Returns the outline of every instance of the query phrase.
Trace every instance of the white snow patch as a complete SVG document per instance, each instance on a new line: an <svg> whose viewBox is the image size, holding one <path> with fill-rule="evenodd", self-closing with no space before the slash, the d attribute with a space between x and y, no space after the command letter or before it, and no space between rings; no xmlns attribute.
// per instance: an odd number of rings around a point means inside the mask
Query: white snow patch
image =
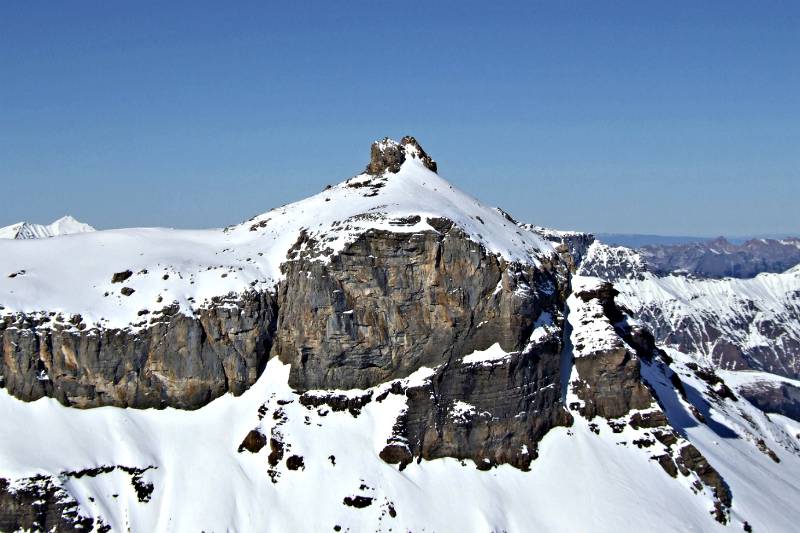
<svg viewBox="0 0 800 533"><path fill-rule="evenodd" d="M495 343L485 350L477 350L463 357L462 362L465 364L493 364L508 359L511 354L502 349L499 343Z"/></svg>

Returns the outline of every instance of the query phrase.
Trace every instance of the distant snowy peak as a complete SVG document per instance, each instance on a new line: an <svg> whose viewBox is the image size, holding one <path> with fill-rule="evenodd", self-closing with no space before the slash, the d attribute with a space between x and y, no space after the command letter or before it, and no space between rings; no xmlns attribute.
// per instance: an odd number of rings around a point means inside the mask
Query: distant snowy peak
<svg viewBox="0 0 800 533"><path fill-rule="evenodd" d="M9 239L39 239L71 234L90 232L95 231L93 227L77 220L71 216L67 215L59 219L48 225L38 224L26 222L21 222L1 228L0 229L0 238Z"/></svg>
<svg viewBox="0 0 800 533"><path fill-rule="evenodd" d="M619 246L610 246L598 241L593 241L582 261L578 273L583 276L592 276L611 281L615 281L619 279L642 279L649 269L647 263L640 253L630 248Z"/></svg>

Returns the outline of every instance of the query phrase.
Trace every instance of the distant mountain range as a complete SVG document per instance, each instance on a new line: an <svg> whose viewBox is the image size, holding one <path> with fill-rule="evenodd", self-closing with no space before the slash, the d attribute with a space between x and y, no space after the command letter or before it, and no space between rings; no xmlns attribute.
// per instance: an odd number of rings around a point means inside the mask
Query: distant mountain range
<svg viewBox="0 0 800 533"><path fill-rule="evenodd" d="M87 224L80 222L71 216L67 215L47 225L26 222L24 221L0 228L0 238L5 239L33 239L46 238L63 235L96 231L93 227Z"/></svg>
<svg viewBox="0 0 800 533"><path fill-rule="evenodd" d="M760 234L732 236L730 235L713 237L695 236L683 236L627 233L594 233L595 236L604 243L614 246L623 246L633 248L637 248L650 245L676 245L708 242L719 238L723 238L732 243L737 244L741 244L747 241L759 239L781 240L795 236L787 233Z"/></svg>
<svg viewBox="0 0 800 533"><path fill-rule="evenodd" d="M659 275L674 274L692 275L713 278L733 277L738 278L751 278L762 272L777 273L783 272L800 263L800 237L787 237L778 239L768 238L755 238L739 243L732 242L723 237L699 241L685 242L690 237L665 237L642 235L628 235L621 239L617 235L599 235L598 239L608 245L636 249L647 264L649 270Z"/></svg>

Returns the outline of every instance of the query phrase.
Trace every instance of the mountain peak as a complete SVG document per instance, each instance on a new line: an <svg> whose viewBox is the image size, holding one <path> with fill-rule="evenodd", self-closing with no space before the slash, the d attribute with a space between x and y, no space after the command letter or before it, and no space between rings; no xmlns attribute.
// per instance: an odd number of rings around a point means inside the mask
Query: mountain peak
<svg viewBox="0 0 800 533"><path fill-rule="evenodd" d="M405 136L398 142L387 137L372 144L370 162L367 166L365 172L374 176L388 172L397 173L407 158L415 158L420 160L424 166L433 172L437 172L437 163L427 154L414 137L410 136Z"/></svg>
<svg viewBox="0 0 800 533"><path fill-rule="evenodd" d="M32 239L45 238L63 235L96 231L93 227L87 224L80 222L70 215L66 215L48 225L31 223L23 221L12 225L0 228L0 238L9 239Z"/></svg>

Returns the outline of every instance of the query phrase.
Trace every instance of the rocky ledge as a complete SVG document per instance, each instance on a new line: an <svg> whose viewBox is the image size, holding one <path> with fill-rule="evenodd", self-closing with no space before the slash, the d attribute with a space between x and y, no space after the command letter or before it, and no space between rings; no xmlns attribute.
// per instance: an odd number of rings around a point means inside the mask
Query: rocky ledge
<svg viewBox="0 0 800 533"><path fill-rule="evenodd" d="M227 392L241 394L255 382L266 364L274 332L276 306L272 294L254 292L213 299L210 304L197 310L195 317L179 312L177 305L169 305L143 319L138 329L110 329L88 326L78 314L65 319L53 313L7 315L0 323L1 358L0 363L0 383L13 395L23 400L32 401L47 396L55 398L65 405L82 408L105 406L196 409Z"/></svg>

